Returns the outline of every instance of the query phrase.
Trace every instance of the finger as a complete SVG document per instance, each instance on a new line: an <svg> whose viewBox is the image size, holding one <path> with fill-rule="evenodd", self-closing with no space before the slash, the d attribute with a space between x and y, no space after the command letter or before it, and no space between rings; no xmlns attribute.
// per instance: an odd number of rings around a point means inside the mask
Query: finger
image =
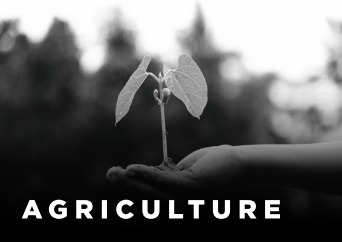
<svg viewBox="0 0 342 242"><path fill-rule="evenodd" d="M118 191L126 197L133 197L141 199L149 198L168 199L172 198L171 194L169 194L154 187L145 183L135 180L131 178L126 175L126 171L120 167L113 167L107 172L107 176L110 181L112 181Z"/></svg>
<svg viewBox="0 0 342 242"><path fill-rule="evenodd" d="M116 189L121 192L122 190L119 183L123 173L124 173L124 169L118 166L119 167L113 167L108 170L107 175L107 179L111 181Z"/></svg>
<svg viewBox="0 0 342 242"><path fill-rule="evenodd" d="M107 175L108 180L110 180L113 184L116 190L118 190L123 196L128 197L131 195L127 188L127 185L129 182L125 176L125 171L123 168L119 167L113 167L108 170ZM132 194L132 191L131 192Z"/></svg>
<svg viewBox="0 0 342 242"><path fill-rule="evenodd" d="M199 158L203 156L207 149L208 148L204 148L193 152L181 160L176 166L181 170L187 169L193 165Z"/></svg>

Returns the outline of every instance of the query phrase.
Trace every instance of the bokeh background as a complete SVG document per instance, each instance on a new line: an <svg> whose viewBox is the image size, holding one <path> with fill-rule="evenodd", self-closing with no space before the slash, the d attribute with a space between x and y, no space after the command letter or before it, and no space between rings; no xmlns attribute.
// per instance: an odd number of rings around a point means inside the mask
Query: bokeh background
<svg viewBox="0 0 342 242"><path fill-rule="evenodd" d="M157 165L162 161L162 149L159 106L155 104L152 93L157 86L149 77L136 95L129 114L115 127L115 104L120 91L145 54L154 56L148 70L157 75L161 69L161 58L175 67L177 56L183 52L190 54L202 70L208 85L208 104L200 120L194 119L186 110L182 102L173 96L166 108L169 156L176 162L194 150L212 145L281 144L325 142L342 139L342 15L339 1L245 1L84 1L29 1L10 1L0 0L0 153L3 205L1 214L18 223L30 198L41 202L41 213L47 215L47 204L57 198L72 202L77 199L96 201L121 198L113 190L106 178L106 171L113 165L126 166L133 163ZM272 189L261 192L260 199L282 199L284 216L292 222L342 221L342 199L337 196L326 195L291 189Z"/></svg>

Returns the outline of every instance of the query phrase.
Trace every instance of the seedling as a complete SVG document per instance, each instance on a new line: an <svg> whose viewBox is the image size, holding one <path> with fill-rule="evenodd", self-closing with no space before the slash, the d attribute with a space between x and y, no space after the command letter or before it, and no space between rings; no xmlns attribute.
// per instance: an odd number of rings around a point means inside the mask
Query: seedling
<svg viewBox="0 0 342 242"><path fill-rule="evenodd" d="M128 112L136 92L148 76L153 77L157 82L159 86L159 92L156 88L153 93L154 98L160 107L161 113L162 139L163 143L163 161L159 168L166 169L177 170L176 166L172 163L172 160L168 157L167 146L167 136L165 120L165 106L168 102L171 92L184 103L190 114L199 119L207 103L207 85L204 77L199 67L190 56L186 54L182 54L178 60L178 67L174 69L170 69L164 62L162 73L159 73L158 77L152 73L146 71L151 59L151 56L145 56L136 71L131 76L119 95L116 105L116 125Z"/></svg>

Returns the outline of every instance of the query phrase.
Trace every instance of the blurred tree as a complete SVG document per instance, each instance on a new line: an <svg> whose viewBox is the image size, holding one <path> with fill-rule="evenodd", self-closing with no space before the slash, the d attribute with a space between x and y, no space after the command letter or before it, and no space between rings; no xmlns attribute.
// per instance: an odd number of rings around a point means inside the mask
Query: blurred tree
<svg viewBox="0 0 342 242"><path fill-rule="evenodd" d="M342 83L342 23L330 20L328 23L330 26L333 32L334 38L335 36L334 41L328 50L329 52L329 59L327 65L327 71L329 76L337 83L341 85Z"/></svg>
<svg viewBox="0 0 342 242"><path fill-rule="evenodd" d="M81 72L79 61L79 51L76 45L74 35L71 31L67 23L58 19L55 19L44 40L31 51L28 59L29 71L30 69L29 75L32 82L31 96L34 107L46 112L49 112L49 115L57 116L65 114L72 109L77 101L77 93L79 88Z"/></svg>
<svg viewBox="0 0 342 242"><path fill-rule="evenodd" d="M271 84L278 78L276 74L272 73L264 73L266 74L250 75L247 81L240 83L236 83L230 86L240 85L240 92L235 101L235 111L238 117L237 123L240 128L240 133L241 135L237 134L237 139L239 143L261 144L273 143L277 142L273 133L270 118L273 110L273 106L269 99L268 94Z"/></svg>
<svg viewBox="0 0 342 242"><path fill-rule="evenodd" d="M91 83L89 90L95 101L102 110L105 116L109 115L112 117L115 107L114 97L116 97L119 91L120 86L125 84L129 77L132 71L139 63L136 52L134 32L125 25L121 12L116 9L113 20L109 22L106 31L106 55L104 64L92 78L95 79Z"/></svg>
<svg viewBox="0 0 342 242"><path fill-rule="evenodd" d="M5 156L9 153L15 153L15 145L18 140L18 133L16 131L15 126L19 121L17 118L23 109L23 105L28 101L29 97L27 90L29 86L29 82L27 76L27 67L26 62L27 56L31 48L31 45L25 36L20 34L17 28L17 21L13 20L10 20L0 23L0 114L1 112L0 121L0 143L2 144L0 147L0 155Z"/></svg>
<svg viewBox="0 0 342 242"><path fill-rule="evenodd" d="M107 48L106 63L108 65L113 65L116 67L126 68L130 65L132 61L136 60L136 55L135 36L134 32L126 26L121 12L120 10L116 9L114 12L114 18L108 25L106 36L106 44Z"/></svg>
<svg viewBox="0 0 342 242"><path fill-rule="evenodd" d="M328 20L328 23L332 30L334 38L332 44L328 47L329 55L329 59L327 65L327 73L330 78L340 87L340 91L341 93L342 81L342 22L332 21L334 20ZM340 100L339 120L339 124L334 126L336 127L331 127L321 138L322 141L329 141L342 140L342 104Z"/></svg>
<svg viewBox="0 0 342 242"><path fill-rule="evenodd" d="M197 4L196 9L196 13L192 27L188 30L183 32L179 37L179 41L182 47L193 56L215 56L220 55L216 49L213 45L210 36L207 32L204 16L201 8L199 4Z"/></svg>
<svg viewBox="0 0 342 242"><path fill-rule="evenodd" d="M78 59L79 55L74 36L66 22L55 19L46 37L42 42L34 44L30 43L25 35L20 34L17 30L15 21L4 23L2 28L0 42L4 43L4 38L13 38L13 46L4 48L0 54L1 66L0 77L1 81L0 90L0 102L2 115L1 121L5 130L0 138L4 144L2 148L6 151L2 155L13 152L12 155L18 156L25 153L25 158L40 161L39 157L50 156L55 152L61 155L68 153L75 142L72 136L77 131L75 127L78 121L73 115L77 113L78 97L78 89L82 75Z"/></svg>
<svg viewBox="0 0 342 242"><path fill-rule="evenodd" d="M17 26L17 21L7 20L9 21L4 21L0 23L0 53L3 54L12 50L15 45L15 37L18 33Z"/></svg>
<svg viewBox="0 0 342 242"><path fill-rule="evenodd" d="M20 34L17 28L17 21L8 20L0 23L0 94L0 105L4 114L4 109L8 109L20 106L27 102L28 94L25 90L28 88L27 73L26 58L31 47L31 45L25 35ZM2 115L2 117L6 117L6 115Z"/></svg>

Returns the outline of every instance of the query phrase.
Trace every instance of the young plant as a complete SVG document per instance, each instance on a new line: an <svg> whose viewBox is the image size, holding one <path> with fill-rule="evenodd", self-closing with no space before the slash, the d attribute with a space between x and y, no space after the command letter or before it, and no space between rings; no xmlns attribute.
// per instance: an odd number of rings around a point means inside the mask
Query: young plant
<svg viewBox="0 0 342 242"><path fill-rule="evenodd" d="M153 95L157 103L160 107L161 113L162 139L163 143L163 161L159 168L176 170L176 167L168 156L167 149L167 136L165 120L165 107L171 94L172 93L184 103L190 114L199 119L207 103L207 85L204 77L199 67L190 56L186 54L182 54L178 60L178 67L174 69L171 69L163 62L163 74L159 73L158 78L152 73L146 71L151 59L151 56L145 56L136 71L131 76L119 95L116 105L116 125L128 112L136 92L148 76L153 77L157 82L159 86L159 91L155 88Z"/></svg>

